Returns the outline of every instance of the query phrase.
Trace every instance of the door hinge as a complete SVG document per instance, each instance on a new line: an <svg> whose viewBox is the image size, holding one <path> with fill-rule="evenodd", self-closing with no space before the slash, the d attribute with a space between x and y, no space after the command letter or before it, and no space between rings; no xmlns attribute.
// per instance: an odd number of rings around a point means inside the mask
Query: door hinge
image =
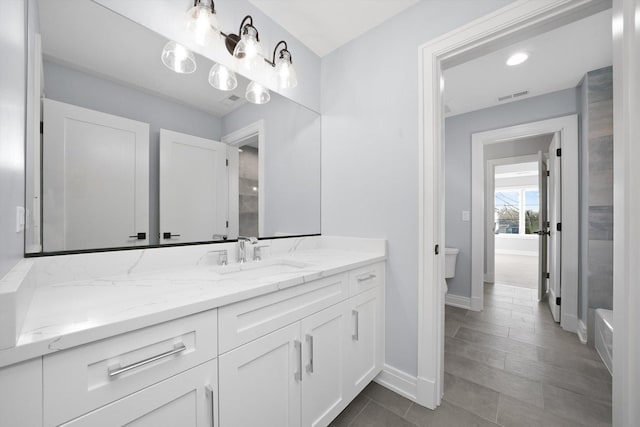
<svg viewBox="0 0 640 427"><path fill-rule="evenodd" d="M550 176L550 171L546 171L546 176Z"/></svg>
<svg viewBox="0 0 640 427"><path fill-rule="evenodd" d="M561 157L561 148L558 148L556 151L556 155L557 157Z"/></svg>
<svg viewBox="0 0 640 427"><path fill-rule="evenodd" d="M556 305L561 305L561 297L556 297Z"/></svg>
<svg viewBox="0 0 640 427"><path fill-rule="evenodd" d="M229 228L229 221L226 221L226 228Z"/></svg>
<svg viewBox="0 0 640 427"><path fill-rule="evenodd" d="M44 123L42 120L40 123L40 133L43 134L44 132Z"/></svg>
<svg viewBox="0 0 640 427"><path fill-rule="evenodd" d="M556 230L559 232L563 231L562 230L562 223L557 223Z"/></svg>
<svg viewBox="0 0 640 427"><path fill-rule="evenodd" d="M226 159L226 165L228 168L229 164L229 159Z"/></svg>
<svg viewBox="0 0 640 427"><path fill-rule="evenodd" d="M550 227L550 223L548 220L546 223L546 227L549 228Z"/></svg>
<svg viewBox="0 0 640 427"><path fill-rule="evenodd" d="M547 272L546 271L545 276L548 280L550 278L550 274L551 273Z"/></svg>
<svg viewBox="0 0 640 427"><path fill-rule="evenodd" d="M435 246L435 255L439 255L439 246L437 243Z"/></svg>

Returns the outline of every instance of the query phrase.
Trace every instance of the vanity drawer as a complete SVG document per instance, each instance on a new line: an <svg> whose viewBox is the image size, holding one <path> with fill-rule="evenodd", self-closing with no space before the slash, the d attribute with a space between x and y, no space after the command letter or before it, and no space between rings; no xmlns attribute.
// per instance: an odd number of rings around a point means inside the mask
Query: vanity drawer
<svg viewBox="0 0 640 427"><path fill-rule="evenodd" d="M303 284L219 308L219 349L221 354L301 319L339 302L346 298L348 293L348 275L344 273Z"/></svg>
<svg viewBox="0 0 640 427"><path fill-rule="evenodd" d="M349 272L349 295L352 296L376 287L384 283L384 273L385 275L384 262L373 264L356 269Z"/></svg>
<svg viewBox="0 0 640 427"><path fill-rule="evenodd" d="M217 353L217 314L216 309L135 331L43 357L43 382L44 426L55 426L140 390L216 357Z"/></svg>

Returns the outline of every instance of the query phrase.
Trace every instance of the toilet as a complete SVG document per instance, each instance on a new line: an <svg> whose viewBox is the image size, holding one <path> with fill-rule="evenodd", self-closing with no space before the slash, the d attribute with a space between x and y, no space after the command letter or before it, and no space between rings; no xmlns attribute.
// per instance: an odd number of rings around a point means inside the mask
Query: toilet
<svg viewBox="0 0 640 427"><path fill-rule="evenodd" d="M455 248L445 248L445 278L451 278L455 277L455 272L456 262L459 251L459 249Z"/></svg>

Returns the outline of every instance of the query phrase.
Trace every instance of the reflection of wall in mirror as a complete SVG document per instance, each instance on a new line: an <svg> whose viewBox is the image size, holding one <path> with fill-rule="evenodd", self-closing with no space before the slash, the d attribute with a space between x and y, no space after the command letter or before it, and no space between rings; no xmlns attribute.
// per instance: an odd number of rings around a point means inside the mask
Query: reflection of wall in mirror
<svg viewBox="0 0 640 427"><path fill-rule="evenodd" d="M82 72L50 61L45 60L44 67L45 94L47 98L111 114L129 118L150 124L150 172L149 181L150 185L149 200L150 209L149 230L159 230L158 202L159 188L159 135L160 127L208 139L219 140L221 135L221 119L207 113L140 90ZM150 244L159 244L157 233L150 233Z"/></svg>
<svg viewBox="0 0 640 427"><path fill-rule="evenodd" d="M263 105L246 104L222 118L223 135L227 135L260 120L264 120L265 132L264 143L265 159L265 182L260 184L265 186L265 196L264 229L263 236L314 234L320 233L320 115L274 93L269 104Z"/></svg>

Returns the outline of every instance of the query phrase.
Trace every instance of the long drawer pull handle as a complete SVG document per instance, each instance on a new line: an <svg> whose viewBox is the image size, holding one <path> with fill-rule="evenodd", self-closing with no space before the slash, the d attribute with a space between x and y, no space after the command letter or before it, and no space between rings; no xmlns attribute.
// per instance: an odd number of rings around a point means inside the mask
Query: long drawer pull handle
<svg viewBox="0 0 640 427"><path fill-rule="evenodd" d="M306 368L307 373L311 373L312 374L314 370L314 348L313 335L307 333L306 337L309 347L309 361Z"/></svg>
<svg viewBox="0 0 640 427"><path fill-rule="evenodd" d="M352 338L354 341L358 341L359 339L359 312L356 310L352 310L352 314L354 315L355 319L355 331L353 335L352 334Z"/></svg>
<svg viewBox="0 0 640 427"><path fill-rule="evenodd" d="M299 340L295 340L294 343L294 347L297 353L297 369L295 373L294 372L294 377L296 381L302 381L302 344Z"/></svg>
<svg viewBox="0 0 640 427"><path fill-rule="evenodd" d="M367 276L359 277L357 278L358 282L363 282L371 279L375 279L377 276L374 274L368 274Z"/></svg>
<svg viewBox="0 0 640 427"><path fill-rule="evenodd" d="M207 384L206 389L206 390L209 396L211 403L210 410L211 408L211 427L215 427L216 424L215 419L215 409L214 398L215 398L214 394L214 390L212 386Z"/></svg>
<svg viewBox="0 0 640 427"><path fill-rule="evenodd" d="M187 347L182 343L178 343L180 344L175 345L173 349L168 351L132 364L122 367L114 367L109 369L108 373L110 377L114 377L121 374L148 364L179 353L185 351Z"/></svg>

